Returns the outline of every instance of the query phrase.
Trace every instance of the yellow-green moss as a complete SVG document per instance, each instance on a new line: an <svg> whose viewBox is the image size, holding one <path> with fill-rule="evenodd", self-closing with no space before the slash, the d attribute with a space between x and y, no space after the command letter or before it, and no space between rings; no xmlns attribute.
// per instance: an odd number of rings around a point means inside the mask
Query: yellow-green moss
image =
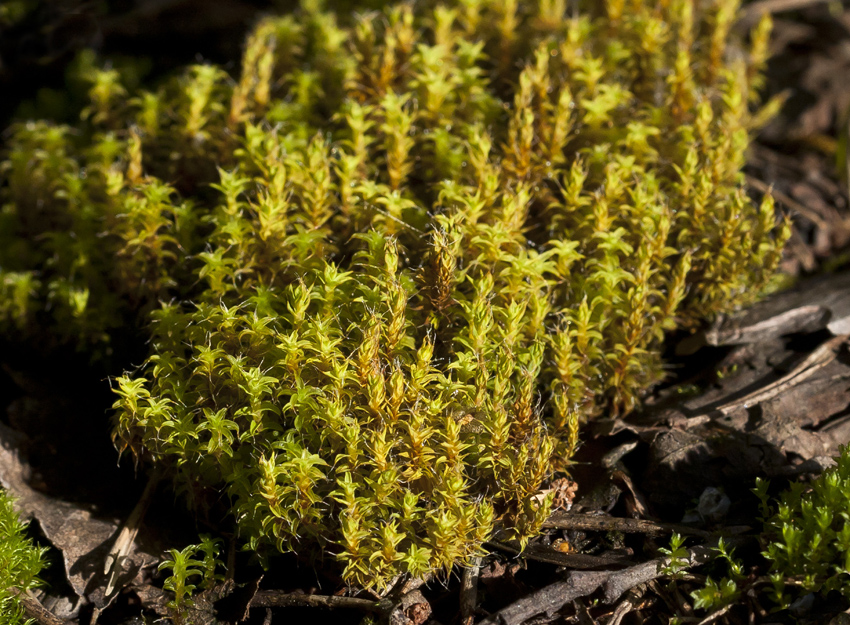
<svg viewBox="0 0 850 625"><path fill-rule="evenodd" d="M762 553L771 564L772 598L785 609L802 593L818 593L825 595L835 590L846 599L850 599L850 585L847 580L850 569L850 473L850 447L842 446L834 464L809 484L795 482L775 501L768 502L768 482L759 480L754 491L761 501L761 511L765 525L761 539L765 549Z"/></svg>
<svg viewBox="0 0 850 625"><path fill-rule="evenodd" d="M539 529L550 500L535 496L547 475L568 465L581 421L604 410L628 411L662 374L659 350L664 332L752 301L776 268L788 228L776 230L773 203L754 206L742 188L742 169L770 23L757 27L749 51L730 41L737 1L613 0L576 11L561 0L517 1L467 0L430 7L409 4L358 16L348 28L310 4L297 15L263 19L249 36L238 76L208 64L191 67L155 91L126 94L117 71L93 72L90 104L80 131L33 122L18 127L11 142L2 229L20 252L2 257L5 322L25 327L33 317L92 343L104 342L132 311L152 310L152 355L141 371L119 379L115 441L141 458L169 466L190 497L216 487L228 493L241 534L253 548L319 546L342 561L347 581L381 585L400 572L418 575L468 561L498 526L525 540Z"/></svg>
<svg viewBox="0 0 850 625"><path fill-rule="evenodd" d="M23 607L17 595L25 593L39 584L38 576L43 568L44 550L36 547L25 534L26 526L18 517L7 494L0 488L0 621L6 625L20 625L26 621Z"/></svg>

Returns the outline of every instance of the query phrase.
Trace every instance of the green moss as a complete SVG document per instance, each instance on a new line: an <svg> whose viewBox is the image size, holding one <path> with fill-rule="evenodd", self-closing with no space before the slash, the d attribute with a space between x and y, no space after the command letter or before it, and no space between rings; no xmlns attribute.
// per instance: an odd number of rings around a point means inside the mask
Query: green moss
<svg viewBox="0 0 850 625"><path fill-rule="evenodd" d="M36 587L39 583L38 576L44 565L44 550L34 546L31 540L25 535L26 525L22 523L14 510L10 499L4 491L0 490L0 621L7 625L18 625L25 622L23 607L18 599L18 595Z"/></svg>
<svg viewBox="0 0 850 625"><path fill-rule="evenodd" d="M795 483L774 502L768 504L766 482L760 480L755 491L761 499L765 523L762 541L765 547L763 554L771 563L774 599L781 607L788 607L793 599L799 596L799 590L824 594L837 590L846 600L850 600L850 448L845 446L836 460L838 464L826 470L810 484Z"/></svg>
<svg viewBox="0 0 850 625"><path fill-rule="evenodd" d="M305 5L299 15L261 20L249 37L238 76L210 65L195 65L154 91L128 94L117 71L92 74L91 103L78 130L33 121L16 127L6 163L2 234L3 318L8 327L41 328L91 349L103 349L123 325L151 314L152 352L142 370L117 380L115 441L138 457L167 466L197 504L211 487L228 493L241 532L251 548L320 548L340 558L346 580L365 585L385 583L399 572L419 575L470 560L498 527L524 540L538 531L550 502L535 496L548 474L568 467L582 421L604 411L627 412L663 374L659 351L665 332L753 301L773 276L788 226L777 228L771 199L756 207L744 193L741 173L749 130L762 115L751 113L770 24L759 25L749 52L729 41L737 2L610 1L575 13L559 0L526 3L471 0L431 8L405 4L360 16L343 29L333 15Z"/></svg>
<svg viewBox="0 0 850 625"><path fill-rule="evenodd" d="M178 625L192 622L190 611L194 605L193 597L194 593L211 589L215 583L224 578L215 572L225 565L219 560L220 542L206 536L202 536L202 542L196 545L189 545L182 550L171 549L169 553L170 557L160 564L159 570L171 570L170 574L164 581L163 588L173 594L173 599L166 605L174 622Z"/></svg>

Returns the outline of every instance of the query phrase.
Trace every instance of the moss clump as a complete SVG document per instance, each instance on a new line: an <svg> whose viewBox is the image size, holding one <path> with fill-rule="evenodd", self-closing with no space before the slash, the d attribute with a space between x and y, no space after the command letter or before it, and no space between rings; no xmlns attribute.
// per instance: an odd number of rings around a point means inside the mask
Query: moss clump
<svg viewBox="0 0 850 625"><path fill-rule="evenodd" d="M767 503L768 482L760 481L754 490L760 499L765 522L762 540L765 547L763 554L771 563L771 578L773 582L773 598L782 608L787 608L800 593L798 589L825 595L833 591L840 593L846 600L850 600L850 510L850 447L841 447L836 465L826 470L810 484L795 483L774 502Z"/></svg>
<svg viewBox="0 0 850 625"><path fill-rule="evenodd" d="M26 525L21 522L12 506L12 502L4 490L0 490L0 621L7 625L19 625L25 623L23 607L18 599L18 595L36 587L39 582L38 577L44 565L44 550L34 546L31 540L25 536Z"/></svg>
<svg viewBox="0 0 850 625"><path fill-rule="evenodd" d="M772 276L788 229L777 229L771 200L755 207L742 189L742 168L770 23L761 22L748 52L729 43L736 1L613 0L575 12L558 0L525 3L469 0L433 8L405 5L357 16L349 27L307 2L297 16L263 19L249 37L238 77L210 65L193 66L155 91L127 94L115 70L92 72L91 103L80 131L34 122L17 127L7 163L3 235L16 250L2 258L6 324L55 324L69 340L103 346L129 316L151 310L152 355L139 373L119 379L115 441L138 457L167 465L193 498L212 486L228 493L242 534L253 549L269 543L283 550L317 545L341 559L347 581L380 585L399 572L419 575L469 560L498 526L523 539L535 534L548 511L549 500L534 497L547 474L568 464L580 422L602 410L628 411L662 374L659 352L664 332L752 301Z"/></svg>

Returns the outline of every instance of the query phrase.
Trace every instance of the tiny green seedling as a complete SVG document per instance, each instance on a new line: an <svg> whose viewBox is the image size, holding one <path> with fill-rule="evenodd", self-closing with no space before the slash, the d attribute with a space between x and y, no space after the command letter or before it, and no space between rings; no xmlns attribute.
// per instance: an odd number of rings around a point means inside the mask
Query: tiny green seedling
<svg viewBox="0 0 850 625"><path fill-rule="evenodd" d="M190 545L182 550L173 549L169 551L170 558L163 561L159 566L159 571L170 570L170 574L164 582L163 588L173 594L173 598L165 606L170 610L176 624L180 625L186 621L189 610L194 605L193 596L196 592L210 589L218 581L224 579L216 572L224 566L219 559L220 541L214 540L208 536L202 536L202 543L195 545Z"/></svg>

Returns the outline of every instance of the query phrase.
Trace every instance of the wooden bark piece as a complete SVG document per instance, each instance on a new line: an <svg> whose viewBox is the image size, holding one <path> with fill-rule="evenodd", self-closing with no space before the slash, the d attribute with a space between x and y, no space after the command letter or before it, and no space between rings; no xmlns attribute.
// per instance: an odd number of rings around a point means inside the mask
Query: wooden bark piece
<svg viewBox="0 0 850 625"><path fill-rule="evenodd" d="M839 453L839 446L850 440L850 367L847 336L837 336L823 342L806 356L776 349L777 338L763 344L737 348L747 357L741 361L734 352L729 358L740 364L741 375L725 377L698 397L692 398L675 408L659 411L654 420L654 427L645 428L640 435L649 445L649 460L642 487L655 503L673 508L701 493L707 487L735 483L750 483L757 476L792 475L805 466L823 468L825 460ZM778 363L764 353L780 355L782 361ZM776 367L781 365L785 372L777 375Z"/></svg>
<svg viewBox="0 0 850 625"><path fill-rule="evenodd" d="M783 335L811 332L826 329L835 335L850 334L850 272L803 280L793 289L772 296L742 312L719 319L705 334L704 339L708 345L717 346L763 342Z"/></svg>

